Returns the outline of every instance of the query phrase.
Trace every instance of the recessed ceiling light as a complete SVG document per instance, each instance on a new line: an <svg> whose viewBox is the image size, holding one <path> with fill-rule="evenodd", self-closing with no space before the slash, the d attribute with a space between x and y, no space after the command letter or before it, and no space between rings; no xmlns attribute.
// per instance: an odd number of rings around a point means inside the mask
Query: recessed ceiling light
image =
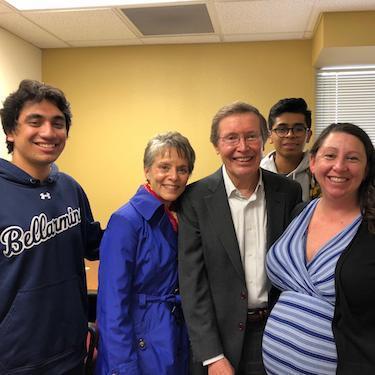
<svg viewBox="0 0 375 375"><path fill-rule="evenodd" d="M185 2L193 0L122 0L75 0L32 0L34 1L26 0L4 0L8 3L19 10L48 10L65 9L88 8L107 7L132 5L149 4Z"/></svg>

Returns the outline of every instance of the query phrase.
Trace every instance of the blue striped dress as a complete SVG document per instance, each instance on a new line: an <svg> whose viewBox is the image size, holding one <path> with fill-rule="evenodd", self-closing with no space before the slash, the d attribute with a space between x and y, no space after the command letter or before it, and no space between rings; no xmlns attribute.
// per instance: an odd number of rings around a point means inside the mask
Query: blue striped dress
<svg viewBox="0 0 375 375"><path fill-rule="evenodd" d="M323 245L309 263L306 259L306 233L312 215L319 199L312 201L290 225L282 236L270 249L267 256L267 273L272 283L282 291L279 299L268 318L263 338L263 360L267 373L271 375L293 375L297 374L318 375L333 375L336 371L337 354L331 326L334 311L335 297L335 288L334 275L336 263L342 252L348 245L354 236L361 221L360 215L353 222Z"/></svg>

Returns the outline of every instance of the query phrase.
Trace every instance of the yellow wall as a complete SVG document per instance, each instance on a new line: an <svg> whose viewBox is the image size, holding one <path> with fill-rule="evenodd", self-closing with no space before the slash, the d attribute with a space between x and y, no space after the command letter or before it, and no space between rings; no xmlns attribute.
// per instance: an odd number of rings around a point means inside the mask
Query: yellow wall
<svg viewBox="0 0 375 375"><path fill-rule="evenodd" d="M375 44L375 11L369 12L358 12L338 13L336 12L324 14L325 26L325 47L337 47L360 46L367 46Z"/></svg>
<svg viewBox="0 0 375 375"><path fill-rule="evenodd" d="M330 49L336 48L371 47L375 46L375 11L368 11L364 12L335 12L323 14L316 29L313 40L312 61L315 66L320 55ZM352 53L353 49L348 51ZM356 53L360 54L360 51ZM362 63L366 63L364 60Z"/></svg>
<svg viewBox="0 0 375 375"><path fill-rule="evenodd" d="M40 80L42 73L42 54L40 49L1 28L0 29L0 107L2 107L2 103L11 91L12 92L16 90L21 80L26 78ZM0 133L0 157L2 158L11 159L6 147L5 136L1 130Z"/></svg>
<svg viewBox="0 0 375 375"><path fill-rule="evenodd" d="M95 215L105 225L111 213L130 198L144 180L142 164L143 151L148 139L160 131L178 130L189 138L197 154L197 162L192 181L212 172L221 164L209 141L210 121L218 108L235 100L243 100L257 106L266 116L271 105L283 97L304 97L311 107L313 103L313 72L311 62L311 41L279 41L272 42L190 45L144 46L63 49L52 49L43 51L43 80L63 89L71 103L74 116L70 137L65 152L58 162L60 168L75 177L87 192Z"/></svg>
<svg viewBox="0 0 375 375"><path fill-rule="evenodd" d="M312 41L312 64L315 66L320 54L322 51L324 47L324 31L325 19L323 14L317 25Z"/></svg>

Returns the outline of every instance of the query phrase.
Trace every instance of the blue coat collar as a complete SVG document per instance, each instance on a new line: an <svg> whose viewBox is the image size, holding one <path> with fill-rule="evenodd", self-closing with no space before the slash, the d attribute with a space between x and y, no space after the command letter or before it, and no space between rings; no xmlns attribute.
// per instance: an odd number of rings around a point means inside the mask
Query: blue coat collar
<svg viewBox="0 0 375 375"><path fill-rule="evenodd" d="M136 194L131 198L130 202L145 220L149 221L160 208L161 206L164 210L163 203L156 198L145 189L143 185L139 187L139 188Z"/></svg>
<svg viewBox="0 0 375 375"><path fill-rule="evenodd" d="M177 236L167 215L164 208L164 204L147 191L142 185L134 196L130 201L130 203L141 216L153 227L159 227L162 234L166 239L172 248L177 252Z"/></svg>

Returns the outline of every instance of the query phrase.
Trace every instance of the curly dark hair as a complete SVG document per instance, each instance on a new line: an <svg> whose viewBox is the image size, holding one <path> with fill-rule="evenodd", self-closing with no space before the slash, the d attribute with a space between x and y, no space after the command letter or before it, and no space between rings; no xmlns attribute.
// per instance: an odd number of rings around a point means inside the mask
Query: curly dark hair
<svg viewBox="0 0 375 375"><path fill-rule="evenodd" d="M4 101L2 110L0 108L0 115L3 128L5 134L9 134L15 130L19 116L26 102L37 103L46 100L56 105L63 114L65 118L67 134L69 133L69 129L71 125L71 120L72 116L70 108L70 104L67 100L63 92L59 89L35 80L22 80L17 90L9 95ZM6 141L9 154L13 151L13 142L7 141Z"/></svg>
<svg viewBox="0 0 375 375"><path fill-rule="evenodd" d="M360 207L364 220L366 220L368 224L368 228L371 233L375 234L375 155L374 146L370 138L366 132L358 126L351 123L334 123L324 129L315 142L310 151L311 156L315 156L328 135L334 132L346 133L355 136L364 146L367 159L367 173L365 178L361 184L358 191Z"/></svg>

